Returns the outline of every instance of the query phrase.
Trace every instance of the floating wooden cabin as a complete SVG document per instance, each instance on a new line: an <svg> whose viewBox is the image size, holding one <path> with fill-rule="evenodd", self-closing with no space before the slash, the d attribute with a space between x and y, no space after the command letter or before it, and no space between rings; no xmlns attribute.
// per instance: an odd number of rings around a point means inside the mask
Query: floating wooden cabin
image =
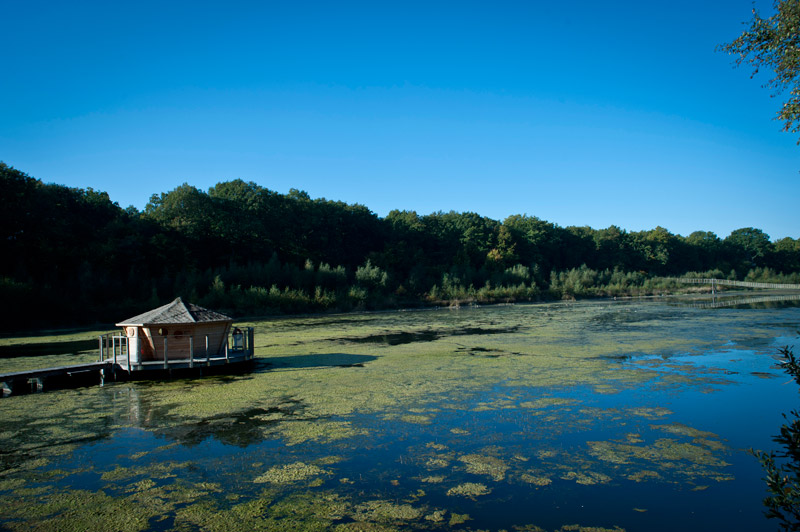
<svg viewBox="0 0 800 532"><path fill-rule="evenodd" d="M107 378L116 378L119 371L126 371L128 375L146 370L165 370L209 367L251 361L254 355L254 331L252 327L234 327L230 317L183 301L179 297L173 302L117 324L122 329L121 333L108 333L99 337L100 361L92 363L0 374L0 397L43 390L48 387L76 386L99 382L103 383Z"/></svg>
<svg viewBox="0 0 800 532"><path fill-rule="evenodd" d="M239 328L233 326L233 320L227 316L183 301L179 297L168 304L120 322L116 325L122 328L122 334L111 333L100 337L100 361L113 361L114 366L129 372L151 369L169 369L211 366L247 361L253 358L253 343L254 335L252 327Z"/></svg>

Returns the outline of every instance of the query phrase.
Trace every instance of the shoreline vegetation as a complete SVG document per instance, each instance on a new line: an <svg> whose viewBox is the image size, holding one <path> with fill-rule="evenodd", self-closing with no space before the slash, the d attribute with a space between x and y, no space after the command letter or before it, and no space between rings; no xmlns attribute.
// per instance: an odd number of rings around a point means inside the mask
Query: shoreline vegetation
<svg viewBox="0 0 800 532"><path fill-rule="evenodd" d="M165 303L177 296L235 317L288 315L610 297L630 297L703 291L674 281L678 276L800 284L800 240L789 237L774 241L757 228L739 228L723 239L708 231L697 231L685 237L660 228L632 233L619 228L562 227L529 215L513 215L500 222L474 213L438 212L425 215L395 209L382 219L362 205L310 198L307 193L293 189L284 195L244 180L223 181L205 192L186 184L166 193L154 194L145 209L122 208L104 192L47 184L0 162L0 196L5 207L0 214L0 254L5 258L0 265L0 331L72 328L107 322Z"/></svg>
<svg viewBox="0 0 800 532"><path fill-rule="evenodd" d="M538 294L536 298L520 299L498 299L490 300L474 298L430 300L414 302L400 307L394 299L392 305L370 308L350 308L343 310L336 308L317 311L310 311L291 313L271 312L247 314L238 312L234 309L224 309L229 313L236 315L235 319L240 322L250 322L271 319L291 320L324 316L329 317L363 314L376 314L396 312L423 312L487 306L499 306L556 303L560 301L571 302L594 300L631 300L695 295L700 296L711 296L711 285L684 285L672 282L676 285L674 290L661 289L645 292L620 294L606 293L594 287L587 287L597 294L591 295L583 294L554 297L548 292ZM103 322L98 321L79 326L26 329L11 331L0 331L0 339L27 338L42 336L77 334L108 329L117 329L112 321ZM719 297L749 293L759 294L760 290L743 288L727 288L719 285L716 290ZM465 289L466 293L478 292L473 289Z"/></svg>
<svg viewBox="0 0 800 532"><path fill-rule="evenodd" d="M300 319L318 316L329 316L361 314L374 314L392 312L421 312L485 306L496 306L524 304L549 303L562 301L599 300L607 299L622 300L677 296L693 294L702 295L711 293L711 287L703 285L699 286L682 285L678 284L675 290L656 290L649 292L618 294L599 293L594 295L566 295L562 297L553 297L549 292L539 293L535 297L523 298L484 299L486 292L474 290L474 286L463 291L468 294L475 294L475 296L461 299L449 299L412 301L402 307L395 299L385 306L339 309L335 307L323 310L291 313L282 313L275 309L271 312L246 314L230 308L224 309L229 313L236 314L236 321L248 322L269 319ZM116 328L113 321L97 321L86 325L27 329L11 331L0 331L0 339L6 338L60 335ZM734 290L718 286L717 293L722 294L733 292L740 293L748 289L738 288Z"/></svg>
<svg viewBox="0 0 800 532"><path fill-rule="evenodd" d="M239 285L227 288L215 278L217 291L206 295L201 301L247 319L256 319L268 317L301 317L319 314L339 314L401 310L418 311L466 306L516 304L594 299L630 299L693 294L711 294L711 285L685 285L674 278L648 278L642 275L637 285L628 281L632 277L622 272L598 272L583 268L565 272L553 273L549 287L541 289L534 283L527 284L523 282L515 286L493 286L488 282L482 287L457 285L433 286L430 292L422 299L401 298L394 294L364 299L355 296L349 291L345 293L306 293L301 290L279 290L274 285L268 293L259 288L243 290ZM743 279L760 282L800 284L800 276L788 276L752 271ZM687 278L709 278L714 275L723 278L718 271L705 272L689 272L681 276ZM266 313L251 312L242 314L242 310L267 309ZM263 307L252 307L253 301L261 298ZM731 290L717 286L716 291L721 294ZM299 312L282 312L283 309L301 308ZM596 284L604 278L612 278L612 282ZM737 293L748 289L736 288Z"/></svg>

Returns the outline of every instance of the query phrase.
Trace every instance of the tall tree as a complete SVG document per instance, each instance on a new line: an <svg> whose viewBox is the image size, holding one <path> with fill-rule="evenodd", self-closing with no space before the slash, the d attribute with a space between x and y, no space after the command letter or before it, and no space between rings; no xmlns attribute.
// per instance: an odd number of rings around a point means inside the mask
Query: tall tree
<svg viewBox="0 0 800 532"><path fill-rule="evenodd" d="M783 131L796 133L800 131L800 0L774 0L775 14L767 18L761 17L757 10L753 9L753 17L750 21L748 29L732 42L718 47L719 50L738 56L735 62L736 66L747 65L753 68L753 77L763 68L773 71L773 76L764 86L773 89L773 96L788 90L789 95L776 117L784 122Z"/></svg>
<svg viewBox="0 0 800 532"><path fill-rule="evenodd" d="M778 270L786 273L800 271L800 240L794 239L789 236L779 240L774 243L775 257L773 265Z"/></svg>
<svg viewBox="0 0 800 532"><path fill-rule="evenodd" d="M502 224L507 227L514 241L520 243L516 250L519 256L520 262L526 265L537 265L546 272L563 267L562 253L565 251L562 240L562 235L566 232L554 224L533 216L521 215L513 215L506 218Z"/></svg>
<svg viewBox="0 0 800 532"><path fill-rule="evenodd" d="M729 236L725 238L724 243L729 249L729 251L740 263L740 268L745 269L760 266L762 267L768 265L768 258L772 251L772 245L770 241L769 236L759 229L748 227L734 230Z"/></svg>
<svg viewBox="0 0 800 532"><path fill-rule="evenodd" d="M723 247L723 242L715 233L708 231L693 231L685 240L691 251L693 260L688 269L698 271L707 271L720 266ZM726 262L724 269L729 271L730 267Z"/></svg>

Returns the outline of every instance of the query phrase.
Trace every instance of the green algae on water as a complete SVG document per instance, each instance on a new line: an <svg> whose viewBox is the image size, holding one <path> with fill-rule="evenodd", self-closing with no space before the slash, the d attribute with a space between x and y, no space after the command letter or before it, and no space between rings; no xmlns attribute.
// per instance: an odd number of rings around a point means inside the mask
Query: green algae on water
<svg viewBox="0 0 800 532"><path fill-rule="evenodd" d="M415 520L423 516L423 511L408 504L397 504L389 501L381 500L373 500L357 505L355 508L354 518L360 520L384 523L395 523Z"/></svg>
<svg viewBox="0 0 800 532"><path fill-rule="evenodd" d="M537 486L542 487L550 485L552 481L549 477L545 476L526 473L522 473L520 477L523 482L533 485Z"/></svg>
<svg viewBox="0 0 800 532"><path fill-rule="evenodd" d="M451 488L447 491L447 496L460 496L472 498L489 494L492 490L485 485L480 483L466 482Z"/></svg>
<svg viewBox="0 0 800 532"><path fill-rule="evenodd" d="M509 468L506 462L493 456L474 454L460 456L458 460L465 464L467 472L472 474L489 476L496 482L504 479L506 472Z"/></svg>
<svg viewBox="0 0 800 532"><path fill-rule="evenodd" d="M312 464L306 464L302 462L297 462L285 465L272 467L268 471L254 479L254 483L261 483L284 484L306 480L312 477L316 477L329 474L329 472Z"/></svg>
<svg viewBox="0 0 800 532"><path fill-rule="evenodd" d="M134 382L2 399L0 440L8 450L0 467L2 527L20 531L42 521L44 529L72 530L118 524L111 515L84 516L69 508L113 500L126 520L122 529L173 528L177 530L377 530L457 528L475 515L473 530L485 528L478 505L504 504L500 496L514 489L545 496L557 489L600 490L629 483L670 483L702 486L730 479L726 440L653 403L606 409L605 392L715 389L728 384L717 370L674 359L718 347L731 340L738 349L775 334L775 329L710 313L690 313L692 320L659 320L657 311L644 318L634 315L641 304L621 306L600 302L452 312L299 318L256 323L257 363L250 373L185 380ZM106 463L95 462L89 449L105 450L107 440L116 445L123 430L135 441L157 439L158 445L136 447ZM104 489L95 491L68 488L83 475L100 480ZM61 513L43 514L35 506L50 496L57 503L44 509ZM535 525L509 523L506 529L539 530ZM560 530L618 530L567 525ZM69 465L78 456L86 463Z"/></svg>

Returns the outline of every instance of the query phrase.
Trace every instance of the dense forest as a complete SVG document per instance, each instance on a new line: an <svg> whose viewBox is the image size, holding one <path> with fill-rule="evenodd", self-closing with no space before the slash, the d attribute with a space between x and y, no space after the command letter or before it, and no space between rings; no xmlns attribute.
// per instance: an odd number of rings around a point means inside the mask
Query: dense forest
<svg viewBox="0 0 800 532"><path fill-rule="evenodd" d="M754 228L739 228L723 239L711 232L697 231L685 237L660 228L632 233L619 228L562 227L532 216L512 215L501 222L473 213L440 212L424 215L398 209L381 218L362 205L313 198L298 189L283 195L242 179L222 182L205 192L186 184L166 193L154 194L143 211L118 206L105 192L47 184L0 162L0 193L2 200L0 294L3 327L10 330L113 322L178 297L237 316L385 308L470 301L489 302L655 293L677 286L663 277L700 273L705 276L790 282L800 282L800 240L786 237L773 243L765 232Z"/></svg>

